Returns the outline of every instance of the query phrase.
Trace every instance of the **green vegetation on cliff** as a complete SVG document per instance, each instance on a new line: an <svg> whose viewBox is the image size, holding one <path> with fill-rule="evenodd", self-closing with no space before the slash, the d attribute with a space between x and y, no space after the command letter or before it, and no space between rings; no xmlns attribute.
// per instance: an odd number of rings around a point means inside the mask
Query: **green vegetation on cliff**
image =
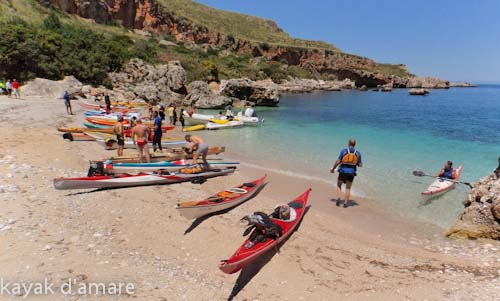
<svg viewBox="0 0 500 301"><path fill-rule="evenodd" d="M306 48L337 50L333 45L324 42L299 39L293 38L279 28L274 21L248 15L216 9L207 6L190 0L159 0L160 3L164 4L167 11L170 11L195 23L206 27L214 31L229 35L239 39L253 42L264 43L271 45L279 45Z"/></svg>
<svg viewBox="0 0 500 301"><path fill-rule="evenodd" d="M118 70L125 62L134 57L140 57L147 60L156 58L156 47L145 42L134 43L129 37L122 35L106 35L99 32L75 25L62 23L55 13L50 13L40 26L16 17L0 22L0 66L0 78L14 78L25 80L35 77L41 77L51 79L60 79L66 75L73 75L85 82L96 84L106 84L107 73Z"/></svg>
<svg viewBox="0 0 500 301"><path fill-rule="evenodd" d="M323 64L321 61L313 62L314 75L307 69L300 66L289 65L284 61L273 61L261 56L254 57L249 53L239 53L219 48L215 44L211 47L197 46L188 42L184 43L165 33L154 33L148 37L121 26L119 21L114 20L107 24L98 24L91 20L42 7L37 0L0 0L0 77L15 77L22 80L38 77L57 79L70 74L85 82L97 84L106 84L106 74L119 68L132 57L139 57L151 62L163 62L169 60L179 60L188 72L188 80L223 79L245 77L256 80L270 78L277 83L289 77L335 79L335 74L328 70L324 73L319 73L315 70L314 63ZM344 64L342 68L357 68L357 72L381 73L385 76L394 75L404 77L410 75L404 66L372 63L363 65L355 62L365 59L354 55L343 53L332 45L323 42L294 39L284 32L272 21L246 15L214 9L190 0L157 0L168 11L192 23L240 40L258 44L265 52L271 47L279 45L298 52L304 49L319 54L323 51L328 54L338 56L340 61L333 61L333 67ZM173 41L177 45L166 46L159 42L165 39Z"/></svg>

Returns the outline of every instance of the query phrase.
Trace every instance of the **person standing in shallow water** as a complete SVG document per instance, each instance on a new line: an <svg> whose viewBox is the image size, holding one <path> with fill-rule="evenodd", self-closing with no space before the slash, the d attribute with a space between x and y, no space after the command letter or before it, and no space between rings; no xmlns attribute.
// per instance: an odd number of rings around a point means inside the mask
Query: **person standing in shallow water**
<svg viewBox="0 0 500 301"><path fill-rule="evenodd" d="M339 174L337 184L337 206L339 206L341 202L342 186L344 184L346 185L344 208L349 207L350 193L351 187L353 183L354 179L356 175L357 167L362 167L362 162L361 153L355 149L356 140L352 138L348 142L348 147L341 150L339 156L334 165L331 169L331 173L334 173L336 168L339 167L338 170Z"/></svg>

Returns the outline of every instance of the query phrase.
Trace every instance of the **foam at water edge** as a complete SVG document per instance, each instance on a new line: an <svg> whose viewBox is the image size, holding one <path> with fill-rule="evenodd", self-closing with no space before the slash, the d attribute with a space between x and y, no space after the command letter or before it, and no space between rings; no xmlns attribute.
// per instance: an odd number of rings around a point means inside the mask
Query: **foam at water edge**
<svg viewBox="0 0 500 301"><path fill-rule="evenodd" d="M240 161L240 166L246 166L257 169L271 172L300 179L319 182L332 186L332 191L336 186L336 180L326 180L322 178L294 172L287 170L285 170L274 168L265 167L260 165ZM353 188L351 191L351 195L355 197L366 198L366 194Z"/></svg>

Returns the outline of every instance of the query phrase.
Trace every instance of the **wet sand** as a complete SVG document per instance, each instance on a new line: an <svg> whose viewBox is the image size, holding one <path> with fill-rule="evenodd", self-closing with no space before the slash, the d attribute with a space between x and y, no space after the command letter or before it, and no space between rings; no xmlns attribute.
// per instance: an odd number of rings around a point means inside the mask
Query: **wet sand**
<svg viewBox="0 0 500 301"><path fill-rule="evenodd" d="M181 184L100 191L56 191L52 185L52 179L61 176L82 176L86 174L89 160L114 155L116 151L105 151L94 142L67 142L56 130L56 126L80 126L82 109L74 102L75 116L66 115L62 100L31 98L23 101L0 97L1 126L0 139L0 181L0 278L12 281L38 281L48 278L57 284L68 278L88 283L125 281L133 283L136 289L131 296L121 295L118 300L224 300L231 298L240 300L496 300L500 284L500 243L488 241L454 241L444 238L442 228L399 216L375 200L354 198L357 205L345 209L334 205L335 191L328 185L268 172L268 184L258 196L225 214L213 216L195 223L180 216L173 207L179 201L201 199L216 192L261 176L266 171L243 165L235 175L211 179L202 185ZM245 227L239 220L242 216L257 211L270 212L276 204L288 201L308 188L312 187L311 206L300 227L280 249L279 253L272 251L256 263L233 275L225 275L217 267L219 260L228 258L243 241L242 233ZM117 300L115 296L92 298L86 295L85 300ZM84 299L75 295L66 300ZM30 296L27 300L47 300Z"/></svg>

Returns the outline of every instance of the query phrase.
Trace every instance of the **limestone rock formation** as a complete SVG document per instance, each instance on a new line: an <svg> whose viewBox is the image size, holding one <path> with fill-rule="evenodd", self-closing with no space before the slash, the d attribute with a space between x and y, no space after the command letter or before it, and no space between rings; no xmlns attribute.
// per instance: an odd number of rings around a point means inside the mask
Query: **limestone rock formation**
<svg viewBox="0 0 500 301"><path fill-rule="evenodd" d="M450 87L450 83L449 81L431 77L411 77L406 84L407 89L408 88L416 88L437 89L446 89Z"/></svg>
<svg viewBox="0 0 500 301"><path fill-rule="evenodd" d="M166 64L153 66L139 59L133 59L127 64L118 73L111 73L108 75L115 91L124 94L128 100L141 99L155 103L162 101L180 103L187 92L185 87L186 79L186 72L178 61L171 61Z"/></svg>
<svg viewBox="0 0 500 301"><path fill-rule="evenodd" d="M453 226L447 232L447 236L473 239L482 238L486 238L500 240L500 180L492 174L480 180L480 183L475 184L468 197L463 203L465 207Z"/></svg>
<svg viewBox="0 0 500 301"><path fill-rule="evenodd" d="M413 88L408 91L410 95L426 95L430 93L427 89L419 89Z"/></svg>
<svg viewBox="0 0 500 301"><path fill-rule="evenodd" d="M350 79L355 82L357 87L364 85L370 88L389 83L393 80L390 75L366 70L377 70L377 63L370 59L333 50L272 45L239 39L194 23L185 18L180 17L171 12L162 4L156 0L135 1L131 0L110 0L106 1L94 0L38 0L43 6L52 6L69 13L76 14L82 17L92 19L100 23L115 21L130 29L136 30L142 35L153 33L169 34L189 48L214 47L220 49L222 53L226 51L233 53L245 54L255 57L261 57L271 61L285 62L288 66L297 66L310 71L314 76L323 74L338 80ZM406 65L398 65L392 67L407 73ZM277 25L273 25L276 31L281 31Z"/></svg>
<svg viewBox="0 0 500 301"><path fill-rule="evenodd" d="M50 98L62 98L64 91L68 91L72 96L76 95L80 95L82 87L83 87L82 83L72 76L66 76L63 80L57 81L48 80L48 79L37 78L29 82L25 85L21 87L21 94L24 96L38 96Z"/></svg>
<svg viewBox="0 0 500 301"><path fill-rule="evenodd" d="M201 81L194 81L189 84L187 88L188 94L184 100L182 104L185 106L192 106L197 108L216 109L221 109L232 103L232 99L226 96L222 95L218 95L212 91L208 83Z"/></svg>
<svg viewBox="0 0 500 301"><path fill-rule="evenodd" d="M220 94L229 97L239 99L239 100L251 102L257 105L264 106L278 106L280 94L278 85L270 80L258 81L252 81L246 78L242 79L233 79L221 81L220 90Z"/></svg>
<svg viewBox="0 0 500 301"><path fill-rule="evenodd" d="M288 78L290 79L285 80L280 84L279 84L278 88L281 93L299 93L310 92L318 90L329 91L339 91L342 89L355 89L355 83L348 79L341 81L330 81L310 79Z"/></svg>

